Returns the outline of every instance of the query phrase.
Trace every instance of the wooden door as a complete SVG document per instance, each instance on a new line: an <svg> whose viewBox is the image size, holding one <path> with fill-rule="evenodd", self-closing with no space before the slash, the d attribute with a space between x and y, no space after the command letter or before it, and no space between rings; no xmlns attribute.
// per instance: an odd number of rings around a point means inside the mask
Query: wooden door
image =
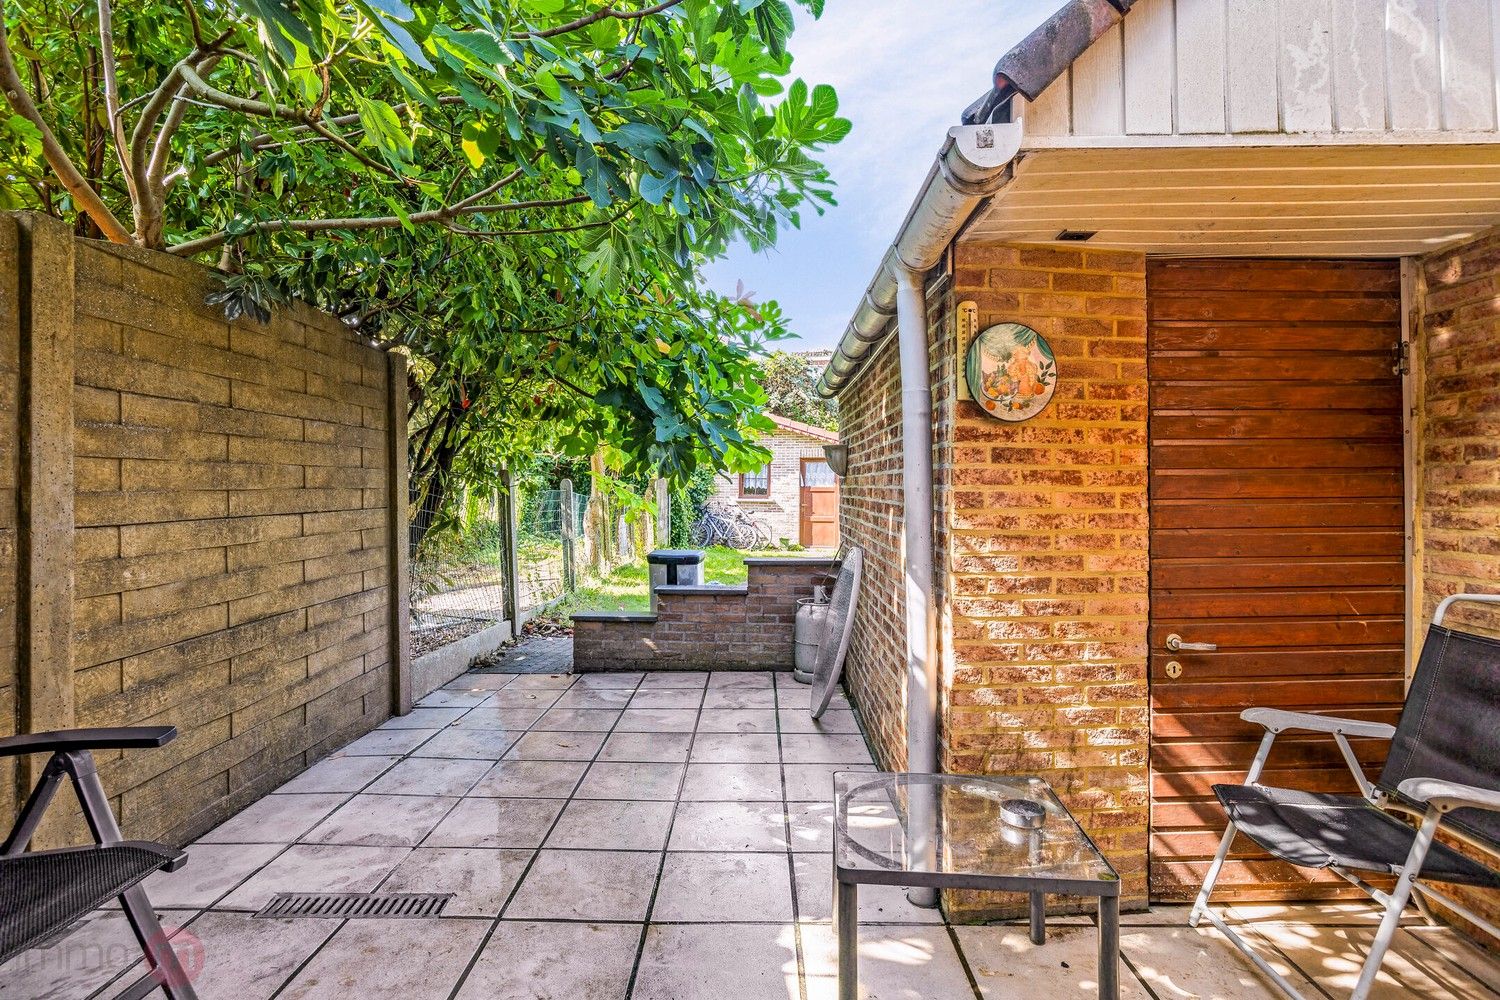
<svg viewBox="0 0 1500 1000"><path fill-rule="evenodd" d="M803 458L800 465L799 540L802 545L811 548L837 548L839 538L838 523L838 479L825 459Z"/></svg>
<svg viewBox="0 0 1500 1000"><path fill-rule="evenodd" d="M1148 266L1150 420L1152 809L1150 882L1153 898L1179 899L1195 895L1226 822L1209 788L1213 783L1242 781L1262 731L1238 720L1241 709L1261 705L1393 721L1403 697L1403 463L1400 377L1396 370L1400 337L1400 275L1396 262L1172 260ZM1265 858L1242 840L1219 883L1223 895L1265 899L1318 897L1344 886ZM1355 790L1331 739L1284 736L1278 742L1263 781L1308 790ZM1189 642L1217 644L1216 652L1168 651L1172 633ZM1355 749L1367 766L1383 760L1386 745L1369 740Z"/></svg>

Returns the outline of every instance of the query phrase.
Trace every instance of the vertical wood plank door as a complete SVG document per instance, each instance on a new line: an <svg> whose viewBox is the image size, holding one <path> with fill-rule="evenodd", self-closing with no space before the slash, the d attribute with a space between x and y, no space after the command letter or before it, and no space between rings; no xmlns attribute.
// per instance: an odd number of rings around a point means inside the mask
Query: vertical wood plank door
<svg viewBox="0 0 1500 1000"><path fill-rule="evenodd" d="M1403 697L1404 568L1399 265L1382 261L1160 260L1148 264L1151 574L1150 683L1152 713L1150 883L1154 899L1183 899L1195 895L1226 823L1210 785L1243 781L1262 731L1239 720L1241 710L1260 705L1394 722ZM1336 894L1345 884L1271 860L1240 838L1215 896L1261 899L1315 898ZM1283 735L1262 778L1265 783L1315 791L1356 790L1332 740ZM1384 760L1385 743L1357 740L1356 751L1368 768ZM1171 652L1167 640L1173 635L1217 650Z"/></svg>
<svg viewBox="0 0 1500 1000"><path fill-rule="evenodd" d="M825 459L803 458L800 462L799 489L799 543L810 548L833 548L838 546L838 479Z"/></svg>

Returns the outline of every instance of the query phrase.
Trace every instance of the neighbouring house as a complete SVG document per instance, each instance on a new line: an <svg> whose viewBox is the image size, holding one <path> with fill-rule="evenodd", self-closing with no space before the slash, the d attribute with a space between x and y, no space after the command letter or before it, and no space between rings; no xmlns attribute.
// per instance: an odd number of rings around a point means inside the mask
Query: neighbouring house
<svg viewBox="0 0 1500 1000"><path fill-rule="evenodd" d="M770 463L753 472L719 475L711 500L742 510L766 527L771 545L795 544L810 548L834 548L838 546L839 483L823 452L823 445L838 443L838 433L771 413L766 414L776 425L775 431L761 436L759 443L773 452Z"/></svg>
<svg viewBox="0 0 1500 1000"><path fill-rule="evenodd" d="M1225 822L1208 786L1242 779L1260 734L1237 715L1253 704L1393 721L1434 603L1456 590L1500 592L1500 170L1494 4L1302 0L1224 4L1168 0L1075 0L998 62L992 87L951 131L819 384L838 401L849 464L841 485L842 542L865 549L865 588L845 675L885 767L1045 775L1124 875L1129 902L1181 900L1196 891ZM1245 850L1233 854L1220 894L1250 899L1327 898L1342 885ZM1353 790L1333 742L1315 737L1278 744L1266 781L1317 790ZM951 915L992 915L998 901L950 893ZM1354 742L1367 766L1384 759L1383 743ZM1216 649L1170 649L1170 637Z"/></svg>

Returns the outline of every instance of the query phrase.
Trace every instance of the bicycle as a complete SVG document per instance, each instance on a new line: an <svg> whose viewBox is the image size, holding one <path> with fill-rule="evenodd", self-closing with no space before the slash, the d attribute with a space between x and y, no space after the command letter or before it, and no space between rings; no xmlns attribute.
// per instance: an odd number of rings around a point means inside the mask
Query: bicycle
<svg viewBox="0 0 1500 1000"><path fill-rule="evenodd" d="M699 518L690 528L690 538L695 547L704 548L717 545L744 550L763 548L769 544L770 534L766 526L755 518L739 508L715 502L706 503Z"/></svg>

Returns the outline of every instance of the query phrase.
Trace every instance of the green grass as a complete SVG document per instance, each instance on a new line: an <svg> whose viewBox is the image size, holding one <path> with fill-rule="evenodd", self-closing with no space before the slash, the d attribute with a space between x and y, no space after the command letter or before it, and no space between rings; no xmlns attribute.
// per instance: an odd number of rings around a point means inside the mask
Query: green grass
<svg viewBox="0 0 1500 1000"><path fill-rule="evenodd" d="M616 611L642 613L650 610L647 565L642 560L621 566L601 580L580 581L577 591L554 608L553 616L565 618L575 612L588 611ZM704 569L705 583L743 585L747 582L747 568L743 561L746 557L761 555L787 555L783 551L748 552L722 547L713 547L706 550Z"/></svg>

